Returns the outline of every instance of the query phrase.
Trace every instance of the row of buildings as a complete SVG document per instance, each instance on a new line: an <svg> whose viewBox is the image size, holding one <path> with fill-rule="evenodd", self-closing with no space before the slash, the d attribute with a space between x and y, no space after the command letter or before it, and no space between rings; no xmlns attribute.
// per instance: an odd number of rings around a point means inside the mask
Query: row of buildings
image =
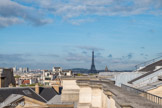
<svg viewBox="0 0 162 108"><path fill-rule="evenodd" d="M55 108L62 107L71 108L73 107L73 103L65 103L67 102L62 103L60 98L61 96L61 91L62 87L60 77L69 76L73 75L71 74L73 73L69 70L65 71L64 69L63 71L61 67L53 67L53 69L51 70L44 70L43 73L26 73L19 75L16 72L15 76L12 68L0 68L0 108L6 108L10 107L12 108L19 107L17 108L29 107L27 108L36 107L50 107Z"/></svg>
<svg viewBox="0 0 162 108"><path fill-rule="evenodd" d="M60 82L59 81L60 77L64 77L65 76L69 77L72 76L72 71L70 70L62 70L62 68L60 67L53 67L52 70L43 70L43 72L37 73L26 73L20 74L14 73L14 69L10 68L0 68L0 83L1 83L0 87L8 87L9 85L20 86L25 86L35 84L38 79L38 82L42 85L51 86L56 84Z"/></svg>
<svg viewBox="0 0 162 108"><path fill-rule="evenodd" d="M19 67L18 69L15 65L15 67L13 67L13 72L16 73L26 73L30 71L28 67L23 67L25 68Z"/></svg>
<svg viewBox="0 0 162 108"><path fill-rule="evenodd" d="M70 76L68 77L72 76L72 71L70 70L62 70L62 68L60 67L53 67L52 70L41 70L40 72L32 73L33 72L27 73L22 73L20 74L16 73L14 74L16 82L16 84L17 86L24 85L22 86L35 84L36 80L38 80L40 84L48 86L54 85L57 81L58 82L59 77L64 76Z"/></svg>

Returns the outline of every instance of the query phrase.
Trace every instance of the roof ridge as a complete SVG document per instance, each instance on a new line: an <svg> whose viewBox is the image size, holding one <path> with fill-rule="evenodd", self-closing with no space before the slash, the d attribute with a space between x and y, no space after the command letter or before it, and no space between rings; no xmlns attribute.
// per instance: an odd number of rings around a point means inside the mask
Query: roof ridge
<svg viewBox="0 0 162 108"><path fill-rule="evenodd" d="M46 91L43 90L45 89L50 89L54 91L57 95L59 95L56 90L52 87L47 87L49 88L44 88L41 93Z"/></svg>
<svg viewBox="0 0 162 108"><path fill-rule="evenodd" d="M158 70L162 70L160 69L162 68L158 69L157 70L148 72L138 77L133 79L134 80L129 81L128 83L132 84L133 82L138 80L144 77L154 73L155 72L160 71Z"/></svg>
<svg viewBox="0 0 162 108"><path fill-rule="evenodd" d="M45 99L40 95L36 93L35 92L33 89L29 88L30 89L36 94L44 100L46 101L44 102L49 102Z"/></svg>

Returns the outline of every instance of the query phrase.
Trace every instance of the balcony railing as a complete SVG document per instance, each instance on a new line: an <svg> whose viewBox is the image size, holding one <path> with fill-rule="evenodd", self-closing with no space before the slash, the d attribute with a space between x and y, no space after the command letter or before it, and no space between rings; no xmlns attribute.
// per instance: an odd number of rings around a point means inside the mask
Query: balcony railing
<svg viewBox="0 0 162 108"><path fill-rule="evenodd" d="M162 59L162 56L160 56L158 57L153 59L142 63L138 64L135 66L136 68L137 69L141 67L144 67L158 61Z"/></svg>
<svg viewBox="0 0 162 108"><path fill-rule="evenodd" d="M162 105L162 97L157 96L142 90L137 89L123 84L121 84L121 88L127 90L127 91L135 93L147 99L160 105Z"/></svg>

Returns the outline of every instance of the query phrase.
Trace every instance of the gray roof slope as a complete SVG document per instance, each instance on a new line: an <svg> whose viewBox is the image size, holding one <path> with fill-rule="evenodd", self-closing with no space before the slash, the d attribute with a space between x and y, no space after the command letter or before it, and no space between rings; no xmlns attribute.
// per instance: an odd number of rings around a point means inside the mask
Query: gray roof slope
<svg viewBox="0 0 162 108"><path fill-rule="evenodd" d="M61 69L61 67L54 67L54 69Z"/></svg>
<svg viewBox="0 0 162 108"><path fill-rule="evenodd" d="M42 97L34 92L31 88L21 87L9 88L5 87L7 88L0 88L0 102L2 102L8 97L12 94L18 94L26 96L37 100L43 102L47 102L47 100L46 100Z"/></svg>
<svg viewBox="0 0 162 108"><path fill-rule="evenodd" d="M145 77L158 71L162 69L157 69L159 70L148 72L130 81L128 83L132 84L134 82L140 79Z"/></svg>
<svg viewBox="0 0 162 108"><path fill-rule="evenodd" d="M10 96L6 98L3 102L5 104L0 104L0 108L1 108L5 107L9 105L13 102L23 97L23 95L15 94L11 94Z"/></svg>
<svg viewBox="0 0 162 108"><path fill-rule="evenodd" d="M149 84L145 86L139 87L138 89L146 91L151 89L156 88L162 85L162 81L156 81L158 82L154 82Z"/></svg>
<svg viewBox="0 0 162 108"><path fill-rule="evenodd" d="M162 60L160 60L147 66L139 70L141 72L149 72L154 70L156 66L162 66Z"/></svg>
<svg viewBox="0 0 162 108"><path fill-rule="evenodd" d="M52 88L43 88L43 89L40 93L40 95L48 101L56 95L58 95L58 94L55 90L55 89L51 87Z"/></svg>

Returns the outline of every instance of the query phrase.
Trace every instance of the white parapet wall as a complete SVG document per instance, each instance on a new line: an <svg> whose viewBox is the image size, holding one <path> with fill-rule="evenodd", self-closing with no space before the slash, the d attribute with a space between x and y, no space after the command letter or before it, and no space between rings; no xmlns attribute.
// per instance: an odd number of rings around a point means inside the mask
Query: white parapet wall
<svg viewBox="0 0 162 108"><path fill-rule="evenodd" d="M94 80L90 79L86 79L84 76L83 79L71 78L64 80L63 78L62 82L63 88L61 98L62 103L67 102L73 102L74 104L74 108L146 108L147 105L147 108L161 108L161 106L145 99L135 94L133 94L124 90L117 86L115 86L113 82L109 80L109 82L107 79L107 81L99 79Z"/></svg>
<svg viewBox="0 0 162 108"><path fill-rule="evenodd" d="M76 84L76 80L62 80L62 84L63 88L61 97L61 101L64 102L78 102L79 98L79 91L80 87Z"/></svg>
<svg viewBox="0 0 162 108"><path fill-rule="evenodd" d="M74 107L77 108L116 108L115 106L115 102L114 100L103 93L103 89L97 86L93 87L92 85L92 87L88 85L78 86L76 82L76 80L62 80L63 90L62 89L61 101L64 102L73 102L74 104L78 104Z"/></svg>
<svg viewBox="0 0 162 108"><path fill-rule="evenodd" d="M91 88L87 86L82 86L84 87L80 87L79 98L79 103L89 103L90 105L92 98L91 94L92 96L92 92Z"/></svg>
<svg viewBox="0 0 162 108"><path fill-rule="evenodd" d="M97 108L101 108L102 106L102 90L99 88L91 88L92 94L92 102L91 100L92 107Z"/></svg>
<svg viewBox="0 0 162 108"><path fill-rule="evenodd" d="M62 80L63 89L66 90L70 89L68 90L74 89L79 90L81 88L77 85L76 80Z"/></svg>

